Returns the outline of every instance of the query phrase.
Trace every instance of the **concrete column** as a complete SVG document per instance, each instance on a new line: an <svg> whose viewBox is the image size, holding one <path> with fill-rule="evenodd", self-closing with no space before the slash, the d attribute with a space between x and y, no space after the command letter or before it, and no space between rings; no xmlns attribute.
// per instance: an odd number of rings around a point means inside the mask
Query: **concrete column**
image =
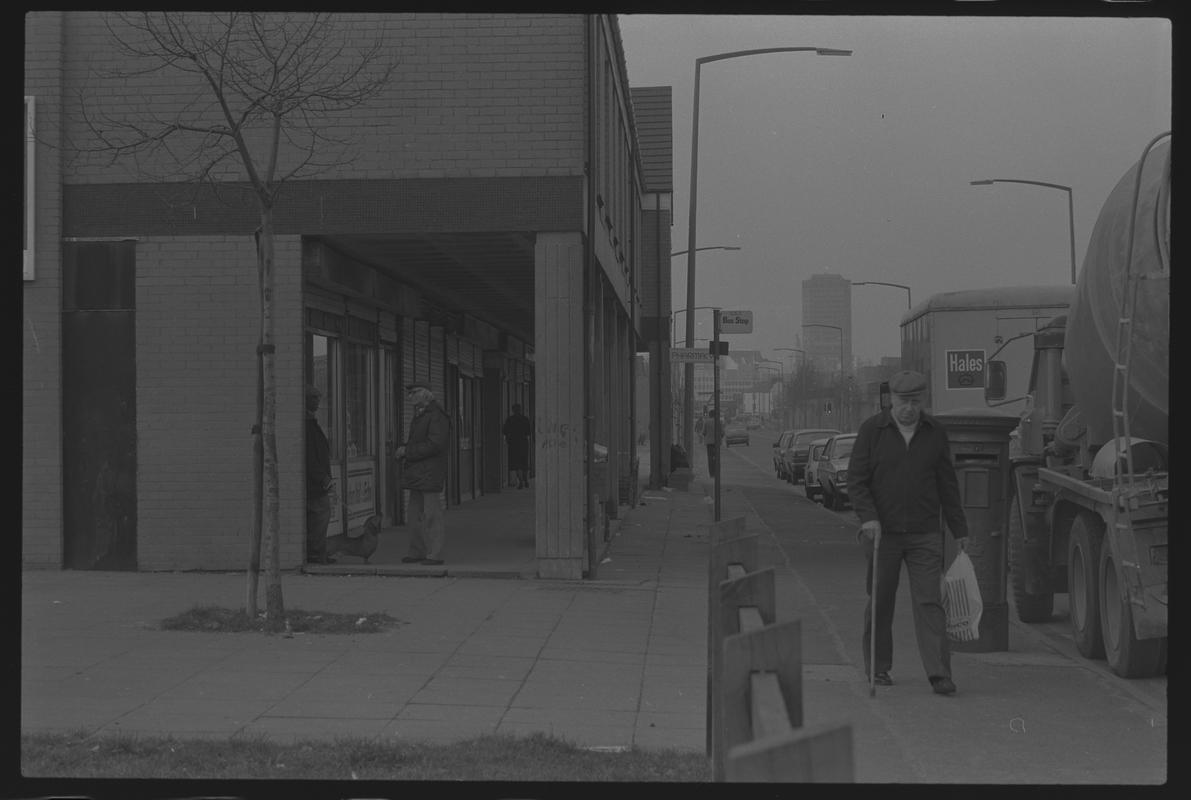
<svg viewBox="0 0 1191 800"><path fill-rule="evenodd" d="M544 578L578 579L583 577L586 544L584 536L586 468L583 410L585 355L583 301L583 239L579 232L537 234L535 248L535 443L536 452L535 533L538 574Z"/></svg>

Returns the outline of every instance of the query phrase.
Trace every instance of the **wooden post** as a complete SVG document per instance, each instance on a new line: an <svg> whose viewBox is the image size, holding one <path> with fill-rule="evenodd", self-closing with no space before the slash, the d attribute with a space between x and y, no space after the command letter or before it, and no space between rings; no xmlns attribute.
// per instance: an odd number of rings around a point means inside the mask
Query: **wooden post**
<svg viewBox="0 0 1191 800"><path fill-rule="evenodd" d="M706 753L709 759L712 755L713 664L716 651L714 644L713 623L718 595L718 585L726 576L727 563L740 563L749 573L756 569L759 538L757 534L745 535L745 517L736 516L729 519L706 525L709 544L707 635L707 658L706 662L707 680L705 712L706 720Z"/></svg>
<svg viewBox="0 0 1191 800"><path fill-rule="evenodd" d="M755 672L776 673L790 727L802 726L800 619L778 624L770 624L759 630L726 636L723 641L722 669L718 681L719 697L717 705L721 708L721 755L735 746L753 740L750 710L751 674Z"/></svg>
<svg viewBox="0 0 1191 800"><path fill-rule="evenodd" d="M775 569L771 567L763 570L748 573L736 579L722 581L717 588L716 599L709 636L712 646L710 682L712 688L710 702L711 759L716 780L722 780L725 752L723 730L724 709L723 705L725 672L725 639L739 633L739 608L747 606L756 607L767 627L774 622L776 609L775 580Z"/></svg>
<svg viewBox="0 0 1191 800"><path fill-rule="evenodd" d="M802 783L815 782L848 783L855 782L852 725L838 725L833 723L806 727L781 734L736 745L729 750L725 772L725 780L736 782L769 782Z"/></svg>

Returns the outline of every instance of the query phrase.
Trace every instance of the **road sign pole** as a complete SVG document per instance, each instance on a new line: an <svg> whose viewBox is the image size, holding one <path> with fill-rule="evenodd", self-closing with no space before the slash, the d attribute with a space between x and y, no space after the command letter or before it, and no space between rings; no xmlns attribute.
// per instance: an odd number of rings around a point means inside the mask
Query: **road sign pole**
<svg viewBox="0 0 1191 800"><path fill-rule="evenodd" d="M713 352L715 357L713 371L714 425L713 432L715 460L714 479L714 517L715 523L721 521L721 444L723 429L723 422L721 417L720 398L719 364L720 344L720 330L721 326L720 309L716 308L714 312L713 337Z"/></svg>

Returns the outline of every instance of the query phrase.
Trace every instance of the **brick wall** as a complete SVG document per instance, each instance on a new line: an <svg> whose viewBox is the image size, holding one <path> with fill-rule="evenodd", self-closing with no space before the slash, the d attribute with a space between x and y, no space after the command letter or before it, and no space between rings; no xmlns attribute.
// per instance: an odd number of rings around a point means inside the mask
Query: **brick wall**
<svg viewBox="0 0 1191 800"><path fill-rule="evenodd" d="M383 36L384 52L394 60L394 72L385 89L366 105L333 119L324 132L350 140L353 163L322 172L320 178L498 177L582 174L584 139L584 16L576 14L416 14L342 14L337 22L357 27L363 36ZM92 109L116 116L153 110L158 116L174 113L203 93L171 71L117 80L103 77L100 71L129 68L109 40L100 12L67 13L67 79L93 101ZM127 163L109 167L103 159L80 159L71 179L89 182L136 180ZM85 131L72 104L71 135L85 139Z"/></svg>
<svg viewBox="0 0 1191 800"><path fill-rule="evenodd" d="M255 349L258 337L258 300L254 245L251 237L208 237L199 239L144 239L137 246L137 287L138 563L141 570L194 569L242 569L246 563L252 519L252 426L255 415L256 367ZM301 290L300 285L300 240L294 236L277 240L276 318L277 444L280 476L282 563L287 568L301 564L304 526Z"/></svg>
<svg viewBox="0 0 1191 800"><path fill-rule="evenodd" d="M36 189L35 280L23 282L21 301L22 375L21 556L24 566L60 568L62 562L61 379L61 292L60 161L56 154L61 88L61 14L56 12L33 12L26 14L24 92L35 97L37 138Z"/></svg>

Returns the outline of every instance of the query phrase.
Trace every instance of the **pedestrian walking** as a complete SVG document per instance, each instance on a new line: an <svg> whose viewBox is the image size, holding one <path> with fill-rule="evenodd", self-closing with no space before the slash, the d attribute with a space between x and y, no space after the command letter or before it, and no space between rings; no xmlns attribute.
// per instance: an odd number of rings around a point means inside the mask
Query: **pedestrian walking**
<svg viewBox="0 0 1191 800"><path fill-rule="evenodd" d="M927 381L921 373L903 370L890 378L891 408L866 419L859 429L848 467L848 495L862 526L858 534L867 558L866 591L872 596L866 605L863 649L866 673L873 676L874 685L892 685L892 625L895 599L903 560L909 575L915 627L921 661L934 692L945 695L955 693L940 585L943 565L943 533L940 527L940 511L961 550L966 546L967 526L947 435L940 422L922 410ZM874 564L874 540L879 537L880 544Z"/></svg>
<svg viewBox="0 0 1191 800"><path fill-rule="evenodd" d="M407 441L396 449L395 455L402 462L401 487L409 491L409 511L412 531L407 555L402 558L402 563L443 564L442 553L445 542L444 510L441 495L444 485L450 424L449 416L437 401L429 387L420 383L407 384L407 399L414 407L414 415L411 421Z"/></svg>
<svg viewBox="0 0 1191 800"><path fill-rule="evenodd" d="M703 429L703 436L707 451L709 477L715 477L718 472L718 452L724 436L723 426L714 409L708 411L708 417Z"/></svg>
<svg viewBox="0 0 1191 800"><path fill-rule="evenodd" d="M311 384L305 387L306 427L306 558L308 563L333 563L334 559L326 555L326 535L331 513L331 496L332 482L329 441L318 421L317 414L321 400L321 391Z"/></svg>
<svg viewBox="0 0 1191 800"><path fill-rule="evenodd" d="M506 439L508 458L508 470L517 476L517 488L528 488L529 452L529 440L532 430L529 419L523 414L521 405L514 404L510 415L505 421L502 427L502 433Z"/></svg>

